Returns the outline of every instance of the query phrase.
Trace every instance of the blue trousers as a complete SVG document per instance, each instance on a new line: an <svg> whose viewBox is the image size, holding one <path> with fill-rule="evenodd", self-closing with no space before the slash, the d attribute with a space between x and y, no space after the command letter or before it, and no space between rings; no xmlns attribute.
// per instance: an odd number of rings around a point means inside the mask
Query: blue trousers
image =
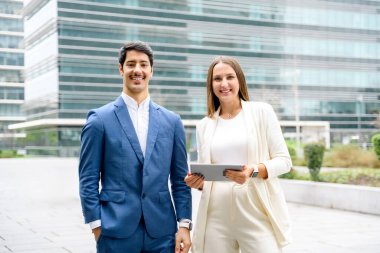
<svg viewBox="0 0 380 253"><path fill-rule="evenodd" d="M142 217L138 227L135 232L131 237L127 238L115 238L102 235L101 234L97 242L97 253L174 253L175 249L175 235L169 235L162 237L158 238L154 238L149 235L146 230L144 222Z"/></svg>

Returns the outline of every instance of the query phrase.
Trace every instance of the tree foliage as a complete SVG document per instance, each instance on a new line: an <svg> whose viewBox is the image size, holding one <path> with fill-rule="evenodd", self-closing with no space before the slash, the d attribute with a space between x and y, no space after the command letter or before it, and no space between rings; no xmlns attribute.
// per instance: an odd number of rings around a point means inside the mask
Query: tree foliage
<svg viewBox="0 0 380 253"><path fill-rule="evenodd" d="M372 137L372 142L374 149L375 152L379 161L380 161L380 133L376 134Z"/></svg>
<svg viewBox="0 0 380 253"><path fill-rule="evenodd" d="M304 155L307 167L308 167L311 177L313 181L319 181L319 176L320 168L322 167L323 159L325 148L323 144L317 143L312 143L304 146Z"/></svg>

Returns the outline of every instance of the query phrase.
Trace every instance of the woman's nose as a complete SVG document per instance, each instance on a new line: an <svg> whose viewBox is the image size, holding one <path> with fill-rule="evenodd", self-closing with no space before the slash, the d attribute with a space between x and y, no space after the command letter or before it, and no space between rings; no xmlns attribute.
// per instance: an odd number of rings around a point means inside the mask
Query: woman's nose
<svg viewBox="0 0 380 253"><path fill-rule="evenodd" d="M221 82L221 86L227 86L228 84L228 82L226 78L223 78Z"/></svg>

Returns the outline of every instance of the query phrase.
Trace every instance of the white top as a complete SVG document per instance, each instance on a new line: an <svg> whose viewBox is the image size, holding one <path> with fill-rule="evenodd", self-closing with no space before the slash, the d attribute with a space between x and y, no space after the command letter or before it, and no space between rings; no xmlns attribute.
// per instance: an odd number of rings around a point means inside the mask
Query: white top
<svg viewBox="0 0 380 253"><path fill-rule="evenodd" d="M134 99L123 92L122 92L121 96L127 106L127 109L133 124L136 133L140 144L140 146L144 156L145 157L146 146L147 138L149 123L149 107L150 99L149 95L144 101L142 101L139 106ZM101 226L101 220L96 220L88 223L92 229Z"/></svg>
<svg viewBox="0 0 380 253"><path fill-rule="evenodd" d="M224 119L219 117L211 145L211 163L216 164L233 164L240 165L247 164L248 160L247 147L248 143L247 136L247 130L245 122L242 111L240 111L234 118L230 119Z"/></svg>

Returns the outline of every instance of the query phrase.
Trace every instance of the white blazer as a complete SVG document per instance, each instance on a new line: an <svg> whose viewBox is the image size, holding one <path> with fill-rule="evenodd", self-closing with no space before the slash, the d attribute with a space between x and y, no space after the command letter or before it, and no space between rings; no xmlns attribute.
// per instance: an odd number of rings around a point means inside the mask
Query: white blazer
<svg viewBox="0 0 380 253"><path fill-rule="evenodd" d="M248 164L264 163L268 172L268 179L255 178L250 179L250 183L256 191L272 225L274 233L279 244L282 247L290 243L291 239L291 230L289 217L287 207L282 189L278 180L277 176L290 171L292 165L288 150L277 118L271 105L259 102L251 102L241 101L243 114L247 126L248 134ZM211 154L210 147L216 127L218 122L219 110L215 112L212 118L206 117L201 120L197 125L196 132L197 136L198 162L203 163L211 163ZM205 182L198 210L193 236L192 253L203 253L206 223L207 223L207 212L212 184L212 182Z"/></svg>

